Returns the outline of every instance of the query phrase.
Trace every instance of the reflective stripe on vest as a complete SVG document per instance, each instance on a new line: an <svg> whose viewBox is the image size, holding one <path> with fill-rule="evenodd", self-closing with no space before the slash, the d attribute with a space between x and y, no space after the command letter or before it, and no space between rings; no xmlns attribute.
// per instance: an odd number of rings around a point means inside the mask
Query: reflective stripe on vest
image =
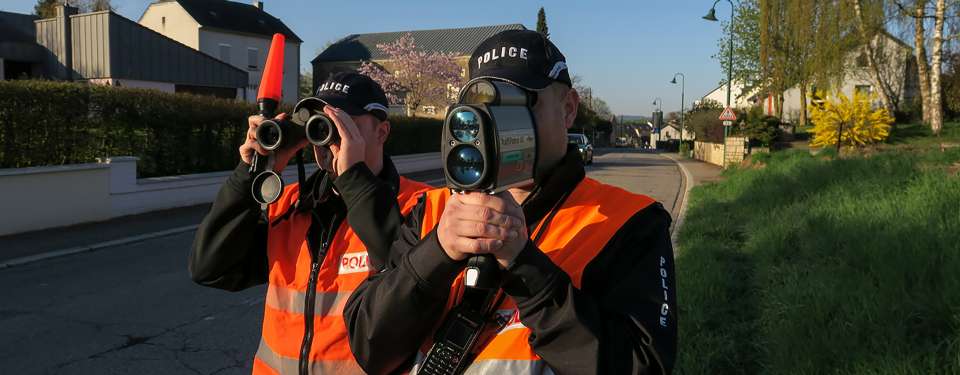
<svg viewBox="0 0 960 375"><path fill-rule="evenodd" d="M558 266L568 274L574 287L580 288L584 268L599 253L622 226L635 214L656 201L646 196L635 194L619 188L601 183L591 178L584 178L569 196L549 223L540 223L532 233L544 231L537 246ZM509 321L483 348L468 369L467 374L491 373L504 374L552 374L553 372L533 350L529 343L530 329L523 325L513 300L507 296L496 311ZM435 189L427 193L420 236L425 237L437 224L450 194L449 189ZM462 288L462 273L454 280L448 304L448 310L458 297L457 292Z"/></svg>
<svg viewBox="0 0 960 375"><path fill-rule="evenodd" d="M299 370L299 358L305 327L305 300L311 268L311 259L306 238L311 221L310 214L296 213L284 220L273 222L294 204L299 195L299 186L294 184L286 189L280 199L269 208L270 223L267 254L269 271L268 285L265 303L261 342L254 363L253 374L297 374ZM353 374L362 372L350 350L342 314L345 303L350 295L369 274L366 248L344 219L332 237L318 273L314 306L313 323L313 339L308 357L311 374ZM397 201L404 216L412 209L420 195L430 186L401 177Z"/></svg>

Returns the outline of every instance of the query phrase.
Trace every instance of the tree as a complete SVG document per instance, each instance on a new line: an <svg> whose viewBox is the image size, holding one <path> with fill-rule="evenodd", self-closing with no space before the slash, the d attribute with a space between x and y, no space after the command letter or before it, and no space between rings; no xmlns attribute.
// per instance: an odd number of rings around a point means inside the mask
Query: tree
<svg viewBox="0 0 960 375"><path fill-rule="evenodd" d="M926 9L928 0L915 0L912 6L905 5L903 1L895 0L892 2L896 5L899 15L903 18L912 18L913 22L914 40L914 60L918 69L918 80L921 97L921 103L922 123L930 124L931 89L930 82L930 67L926 50L926 20L929 16L926 13Z"/></svg>
<svg viewBox="0 0 960 375"><path fill-rule="evenodd" d="M463 83L464 70L456 64L454 53L428 52L418 50L412 35L408 33L392 43L380 44L376 47L390 58L381 65L371 61L364 61L357 71L370 77L381 85L391 103L405 105L408 116L414 116L418 108L423 105L434 105L442 107L451 104L455 101L457 92Z"/></svg>
<svg viewBox="0 0 960 375"><path fill-rule="evenodd" d="M934 134L939 136L942 128L943 118L943 108L941 86L941 82L943 47L944 41L943 34L946 5L945 0L936 0L935 23L933 33L933 43L931 51L930 95L930 123L931 129Z"/></svg>
<svg viewBox="0 0 960 375"><path fill-rule="evenodd" d="M550 38L549 37L548 27L546 22L545 11L543 7L540 7L537 17L537 22L536 31L541 34L546 38Z"/></svg>
<svg viewBox="0 0 960 375"><path fill-rule="evenodd" d="M720 62L724 76L728 73L728 59L730 55L729 40L731 27L733 31L733 64L732 78L734 82L740 82L749 85L759 78L760 70L760 16L758 0L745 0L740 2L735 11L735 19L731 22L722 22L722 35L718 42L718 52L712 57Z"/></svg>
<svg viewBox="0 0 960 375"><path fill-rule="evenodd" d="M77 8L82 13L109 10L114 10L110 0L37 0L37 3L34 8L34 14L41 18L51 18L56 16L56 7L63 4Z"/></svg>
<svg viewBox="0 0 960 375"><path fill-rule="evenodd" d="M882 3L878 0L849 0L854 12L854 21L857 31L873 84L885 109L891 113L895 111L897 107L895 103L896 98L889 83L881 72L881 64L884 63L881 50L886 43L878 38L884 27L884 18Z"/></svg>
<svg viewBox="0 0 960 375"><path fill-rule="evenodd" d="M308 69L303 70L299 75L298 92L300 99L308 97L314 96L313 87L313 73Z"/></svg>
<svg viewBox="0 0 960 375"><path fill-rule="evenodd" d="M57 0L37 0L37 3L34 7L34 14L40 18L51 18L55 17L56 13L55 9L61 2Z"/></svg>

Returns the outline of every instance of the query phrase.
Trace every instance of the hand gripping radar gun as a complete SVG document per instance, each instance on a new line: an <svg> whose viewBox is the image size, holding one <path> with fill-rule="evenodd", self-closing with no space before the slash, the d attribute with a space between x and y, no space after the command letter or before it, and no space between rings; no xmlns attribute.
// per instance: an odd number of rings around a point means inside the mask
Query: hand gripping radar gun
<svg viewBox="0 0 960 375"><path fill-rule="evenodd" d="M492 194L501 192L513 187L528 185L533 182L536 157L536 129L531 107L535 104L536 94L505 81L480 78L467 83L461 93L457 104L450 108L443 127L441 152L447 185L453 192L478 191ZM482 276L496 271L482 271L483 265L489 264L495 268L496 264L493 258L472 257L465 272L465 283L469 286L488 288L499 287L485 282Z"/></svg>
<svg viewBox="0 0 960 375"><path fill-rule="evenodd" d="M490 194L498 193L513 187L524 186L533 182L536 159L536 127L531 109L536 102L536 94L502 80L481 78L469 81L461 92L458 103L449 110L443 126L441 152L447 186L454 192L478 191ZM460 303L450 312L437 332L434 342L423 363L419 373L435 375L460 374L468 367L474 355L473 350L486 339L484 327L488 324L497 302L500 283L500 271L493 255L471 256L464 272L465 289Z"/></svg>
<svg viewBox="0 0 960 375"><path fill-rule="evenodd" d="M293 110L292 121L275 120L276 111L281 98L281 88L283 73L283 65L285 37L281 34L274 34L258 94L258 102L261 115L267 118L255 129L258 145L271 152L265 161L260 154L256 155L249 171L255 176L251 187L253 198L262 205L268 205L277 200L283 191L284 185L282 178L274 169L276 150L298 144L305 138L311 143L318 146L323 146L340 141L333 121L322 112L326 103L316 98L306 98L298 103ZM301 163L299 153L297 163Z"/></svg>

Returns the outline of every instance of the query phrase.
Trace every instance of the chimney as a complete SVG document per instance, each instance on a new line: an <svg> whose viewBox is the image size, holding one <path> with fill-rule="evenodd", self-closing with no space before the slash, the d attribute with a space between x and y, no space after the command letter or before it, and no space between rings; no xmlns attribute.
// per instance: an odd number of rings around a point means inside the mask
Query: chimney
<svg viewBox="0 0 960 375"><path fill-rule="evenodd" d="M253 0L253 5L257 7L258 9L262 11L263 9L263 1L261 1L255 0L254 2Z"/></svg>
<svg viewBox="0 0 960 375"><path fill-rule="evenodd" d="M72 56L72 34L71 21L70 17L79 13L77 8L65 4L57 6L55 20L56 18L57 30L59 37L59 50L63 54L59 56L64 69L62 77L69 81L73 80L74 76Z"/></svg>

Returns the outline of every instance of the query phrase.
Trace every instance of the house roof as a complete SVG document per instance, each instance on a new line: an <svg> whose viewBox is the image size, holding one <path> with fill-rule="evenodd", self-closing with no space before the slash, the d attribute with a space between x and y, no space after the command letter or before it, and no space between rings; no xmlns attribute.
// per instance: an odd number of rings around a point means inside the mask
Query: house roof
<svg viewBox="0 0 960 375"><path fill-rule="evenodd" d="M323 61L355 61L377 59L384 59L389 58L379 50L375 45L393 42L409 32L413 38L418 48L424 51L452 53L462 56L471 54L478 44L487 38L504 30L527 29L521 24L505 24L498 25L462 28L436 29L359 34L352 34L332 44L314 58L312 62Z"/></svg>
<svg viewBox="0 0 960 375"><path fill-rule="evenodd" d="M291 42L303 43L301 39L279 19L251 4L222 0L161 0L157 2L175 2L181 5L195 21L203 27L207 27L272 37L274 33L281 33Z"/></svg>
<svg viewBox="0 0 960 375"><path fill-rule="evenodd" d="M39 18L31 15L15 13L0 11L0 41L8 42L29 43L36 44L35 30L33 22Z"/></svg>

